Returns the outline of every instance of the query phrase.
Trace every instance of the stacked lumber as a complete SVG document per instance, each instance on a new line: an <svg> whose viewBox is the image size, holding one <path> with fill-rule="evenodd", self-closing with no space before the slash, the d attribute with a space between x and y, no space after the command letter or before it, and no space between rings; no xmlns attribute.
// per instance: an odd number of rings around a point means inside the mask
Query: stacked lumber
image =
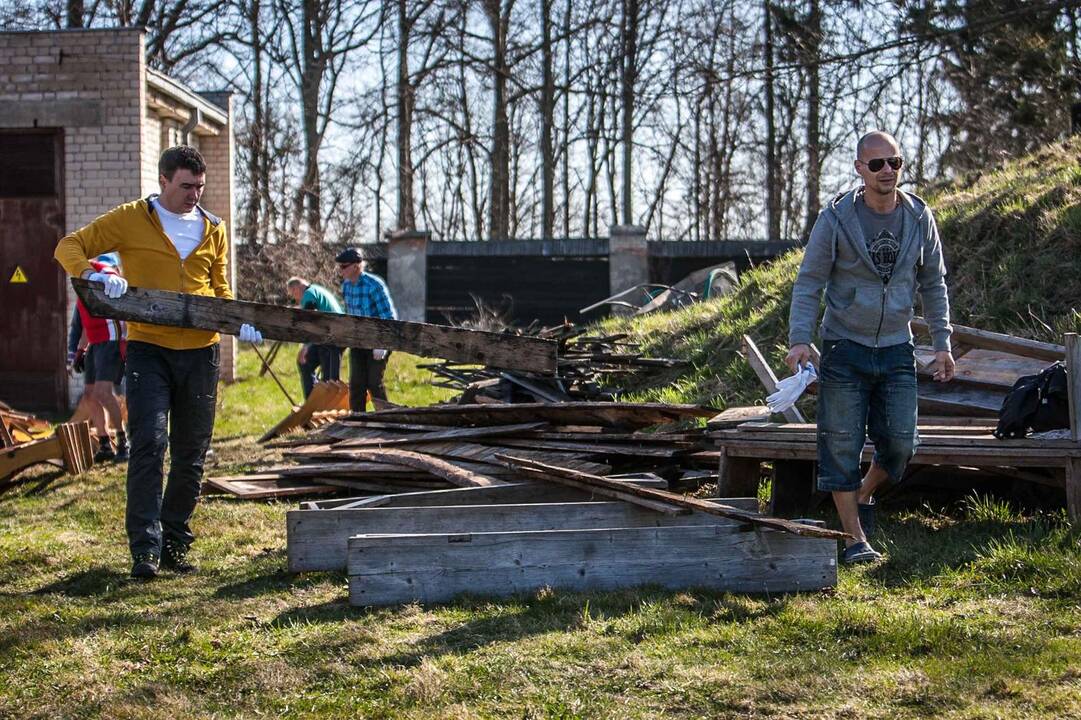
<svg viewBox="0 0 1081 720"><path fill-rule="evenodd" d="M458 487L491 487L518 480L522 471L511 468L499 457L501 453L596 475L699 467L706 440L703 430L651 430L654 426L712 416L713 409L687 405L582 402L553 404L542 403L455 405L390 409L342 418L317 430L269 444L290 463L261 468L256 474L208 479L204 492L226 492L246 497L262 497L343 490L358 494L381 494Z"/></svg>
<svg viewBox="0 0 1081 720"><path fill-rule="evenodd" d="M49 423L29 413L20 412L0 400L0 447L5 447L47 437L53 432Z"/></svg>
<svg viewBox="0 0 1081 720"><path fill-rule="evenodd" d="M628 334L591 335L588 328L576 326L569 322L557 327L538 329L532 326L518 332L557 342L558 351L556 375L466 365L449 361L420 365L441 379L435 385L461 391L458 402L463 404L533 402L612 401L622 390L617 386L621 379L643 369L668 368L677 367L686 363L675 359L646 357L638 344L630 341Z"/></svg>
<svg viewBox="0 0 1081 720"><path fill-rule="evenodd" d="M1078 440L1079 391L1075 368L1081 367L1081 345L1074 335L1067 335L1065 346L955 325L953 335L956 376L949 384L933 381L933 349L919 344L915 352L917 366L920 444L910 464L910 475L927 466L965 468L969 481L984 476L1006 477L1065 490L1070 517L1081 517L1081 444ZM785 411L786 424L769 423L769 412L761 407L730 408L707 423L718 452L718 492L730 494L758 486L761 461L773 463L771 513L804 512L813 502L813 467L817 457L816 426L805 422L796 406ZM1020 376L1037 374L1053 361L1066 360L1070 386L1071 428L1035 434L1020 440L1000 440L992 435L1003 400ZM775 389L776 376L749 336L744 338L744 350L767 395ZM911 325L917 337L929 334L925 321L916 318ZM873 450L869 442L864 448L864 460L869 462ZM813 360L819 360L813 346Z"/></svg>
<svg viewBox="0 0 1081 720"><path fill-rule="evenodd" d="M14 442L14 436L25 431L24 429L13 430L8 423L9 414L5 413L0 418L2 445L0 449L0 492L6 491L17 483L15 476L28 467L44 463L56 464L71 475L79 475L87 471L92 466L95 447L91 434L89 422L65 423L57 425L54 433L46 437L37 437L24 442ZM32 424L24 427L38 427Z"/></svg>
<svg viewBox="0 0 1081 720"><path fill-rule="evenodd" d="M665 492L663 480L651 475L600 478L562 468L534 465L531 481L496 486L388 495L330 505L327 500L287 513L288 560L290 572L346 570L351 604L364 606L419 602L447 602L462 594L497 596L535 592L541 588L582 591L618 589L646 584L671 588L706 587L721 591L784 592L823 589L836 584L836 534L812 522L789 522L758 515L756 498L691 499ZM561 476L568 484L548 484Z"/></svg>

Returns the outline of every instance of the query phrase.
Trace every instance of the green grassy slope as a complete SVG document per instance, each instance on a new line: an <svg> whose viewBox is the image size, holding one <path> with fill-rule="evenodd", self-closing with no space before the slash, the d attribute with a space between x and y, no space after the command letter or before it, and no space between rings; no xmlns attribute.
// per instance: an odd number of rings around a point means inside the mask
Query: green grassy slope
<svg viewBox="0 0 1081 720"><path fill-rule="evenodd" d="M1080 138L1044 150L981 175L968 177L928 193L927 198L936 214L947 258L953 322L1060 343L1063 332L1081 330L1081 144ZM688 360L689 367L643 378L638 386L629 386L636 398L665 401L710 403L722 408L762 399L758 384L738 352L741 335L749 333L776 369L783 369L782 360L787 348L787 314L791 290L803 253L796 251L743 275L740 289L733 294L681 310L634 319L611 319L604 323L607 332L629 332L649 353Z"/></svg>

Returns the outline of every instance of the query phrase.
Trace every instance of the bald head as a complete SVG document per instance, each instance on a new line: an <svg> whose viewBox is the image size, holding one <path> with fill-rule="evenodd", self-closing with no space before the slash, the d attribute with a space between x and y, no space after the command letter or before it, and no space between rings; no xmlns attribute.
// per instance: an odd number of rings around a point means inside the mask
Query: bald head
<svg viewBox="0 0 1081 720"><path fill-rule="evenodd" d="M897 156L901 155L899 144L892 135L884 131L876 130L865 134L858 140L855 159L865 161L874 157L885 156Z"/></svg>

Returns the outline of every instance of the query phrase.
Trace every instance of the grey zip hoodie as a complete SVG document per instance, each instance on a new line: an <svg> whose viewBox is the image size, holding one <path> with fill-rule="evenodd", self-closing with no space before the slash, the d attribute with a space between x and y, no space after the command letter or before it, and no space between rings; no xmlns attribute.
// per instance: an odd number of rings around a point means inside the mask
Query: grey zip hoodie
<svg viewBox="0 0 1081 720"><path fill-rule="evenodd" d="M932 213L921 198L898 190L903 213L902 236L894 271L888 283L883 283L874 266L854 204L863 191L862 187L836 197L820 214L811 232L793 292L789 320L789 344L811 344L823 290L826 307L820 330L822 339L847 339L869 347L881 347L912 341L909 323L912 318L916 292L920 292L935 351L949 351L952 328L949 322L949 305L941 243Z"/></svg>

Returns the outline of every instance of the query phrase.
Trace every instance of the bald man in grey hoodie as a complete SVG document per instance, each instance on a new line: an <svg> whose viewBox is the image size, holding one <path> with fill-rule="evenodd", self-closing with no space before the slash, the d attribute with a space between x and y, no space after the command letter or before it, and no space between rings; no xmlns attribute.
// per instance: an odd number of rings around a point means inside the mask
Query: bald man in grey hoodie
<svg viewBox="0 0 1081 720"><path fill-rule="evenodd" d="M818 489L831 492L843 527L850 536L842 560L847 563L872 562L882 557L867 541L873 526L874 492L886 482L900 479L917 446L917 388L910 321L918 291L935 350L935 379L945 383L954 377L950 339L949 306L942 249L933 214L924 201L897 188L904 161L897 141L890 134L876 130L860 138L854 165L864 185L835 198L820 214L812 230L794 288L789 319L789 351L786 362L793 371L810 361L810 346L824 289L826 307L819 331L823 345L817 401ZM868 434L876 447L870 470L861 478L860 459Z"/></svg>

